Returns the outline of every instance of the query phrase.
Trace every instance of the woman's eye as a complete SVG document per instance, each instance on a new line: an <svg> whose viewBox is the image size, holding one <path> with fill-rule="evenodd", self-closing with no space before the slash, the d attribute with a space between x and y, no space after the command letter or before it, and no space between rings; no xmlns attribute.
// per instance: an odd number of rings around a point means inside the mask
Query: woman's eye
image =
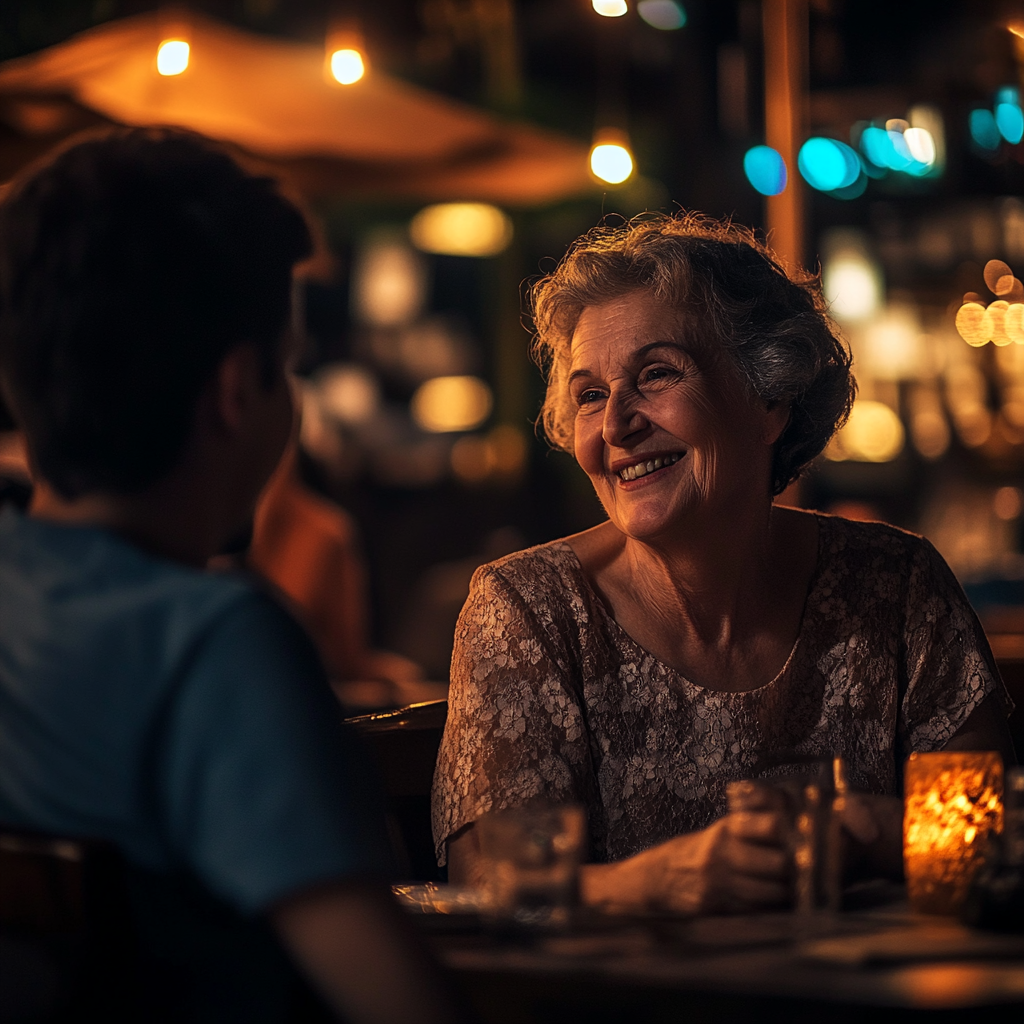
<svg viewBox="0 0 1024 1024"><path fill-rule="evenodd" d="M588 389L579 393L577 397L577 403L580 405L591 404L602 399L604 394L599 390L595 389Z"/></svg>
<svg viewBox="0 0 1024 1024"><path fill-rule="evenodd" d="M641 385L648 383L655 383L669 379L677 374L675 371L667 367L651 367L644 371L641 377Z"/></svg>

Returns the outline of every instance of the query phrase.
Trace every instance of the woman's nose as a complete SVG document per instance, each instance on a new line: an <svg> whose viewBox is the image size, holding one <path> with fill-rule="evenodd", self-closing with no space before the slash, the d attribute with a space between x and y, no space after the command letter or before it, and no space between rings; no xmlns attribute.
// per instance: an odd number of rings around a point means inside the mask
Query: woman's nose
<svg viewBox="0 0 1024 1024"><path fill-rule="evenodd" d="M605 407L602 435L606 444L620 448L629 439L645 430L649 425L648 420L630 397L614 391L609 397Z"/></svg>

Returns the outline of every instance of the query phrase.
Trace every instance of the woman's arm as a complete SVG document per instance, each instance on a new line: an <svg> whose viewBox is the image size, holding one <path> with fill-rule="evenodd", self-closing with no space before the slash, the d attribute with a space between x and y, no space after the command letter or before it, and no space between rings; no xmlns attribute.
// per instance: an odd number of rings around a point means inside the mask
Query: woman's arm
<svg viewBox="0 0 1024 1024"><path fill-rule="evenodd" d="M784 904L789 898L789 858L783 849L782 817L772 809L729 814L704 830L676 837L629 858L608 864L587 864L581 868L580 889L582 903L612 912L639 912L658 910L689 914L757 909ZM469 825L448 841L449 880L478 887L485 883L486 871L482 859L475 825Z"/></svg>

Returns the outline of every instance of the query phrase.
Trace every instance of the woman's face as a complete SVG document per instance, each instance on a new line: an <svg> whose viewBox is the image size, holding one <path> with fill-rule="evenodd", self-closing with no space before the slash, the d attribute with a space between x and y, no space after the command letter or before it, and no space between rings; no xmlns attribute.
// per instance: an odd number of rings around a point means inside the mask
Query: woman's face
<svg viewBox="0 0 1024 1024"><path fill-rule="evenodd" d="M575 455L590 478L611 520L628 536L643 541L668 535L693 516L730 514L740 505L766 505L770 499L772 447L786 425L788 410L778 407L770 411L750 399L739 373L727 358L708 359L688 339L684 314L639 289L600 305L585 308L573 333L568 387L575 418Z"/></svg>

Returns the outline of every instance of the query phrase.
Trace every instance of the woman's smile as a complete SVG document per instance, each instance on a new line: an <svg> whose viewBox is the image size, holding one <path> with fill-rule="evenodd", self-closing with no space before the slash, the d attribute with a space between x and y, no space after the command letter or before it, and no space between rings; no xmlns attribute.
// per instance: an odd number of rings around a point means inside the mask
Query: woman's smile
<svg viewBox="0 0 1024 1024"><path fill-rule="evenodd" d="M649 454L627 460L620 460L611 470L619 479L619 486L628 490L647 485L661 478L686 455L685 451L654 455Z"/></svg>

